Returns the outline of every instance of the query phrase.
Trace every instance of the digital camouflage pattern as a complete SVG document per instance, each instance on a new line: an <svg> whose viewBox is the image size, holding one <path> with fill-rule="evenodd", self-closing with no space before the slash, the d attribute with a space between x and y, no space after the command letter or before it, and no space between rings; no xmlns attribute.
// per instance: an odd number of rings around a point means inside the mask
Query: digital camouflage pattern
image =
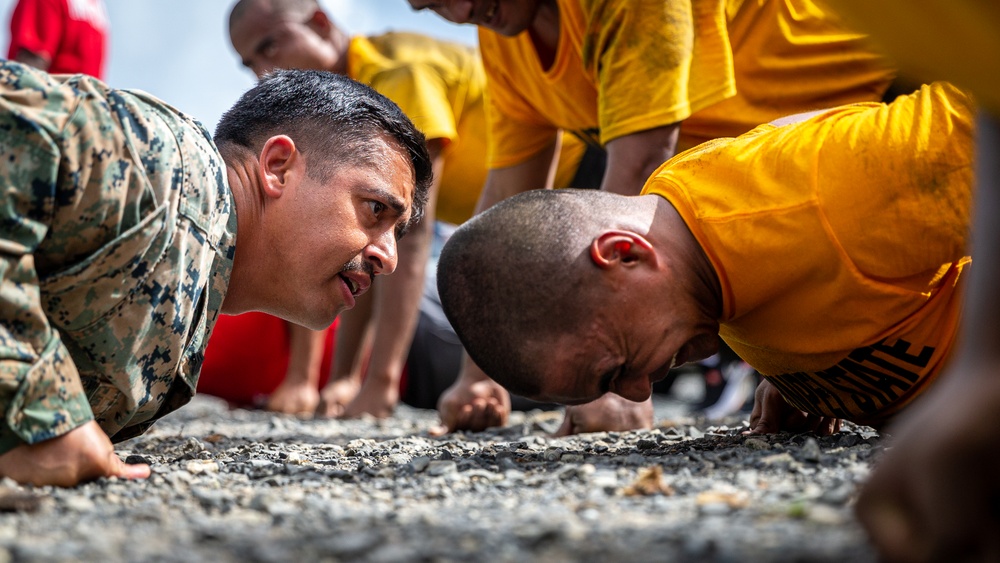
<svg viewBox="0 0 1000 563"><path fill-rule="evenodd" d="M225 165L207 131L200 124L146 93L114 90L94 78L79 75L56 77L10 61L0 65L0 332L0 451L58 436L94 418L115 441L144 432L155 419L185 404L193 394L208 338L225 294L235 249L236 216L227 183Z"/></svg>

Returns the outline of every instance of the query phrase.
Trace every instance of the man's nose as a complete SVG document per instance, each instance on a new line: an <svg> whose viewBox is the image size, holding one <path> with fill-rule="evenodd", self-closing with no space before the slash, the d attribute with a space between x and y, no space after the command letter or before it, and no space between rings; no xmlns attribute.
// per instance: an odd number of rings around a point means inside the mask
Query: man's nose
<svg viewBox="0 0 1000 563"><path fill-rule="evenodd" d="M398 260L396 239L393 231L385 231L378 239L372 241L364 250L364 258L372 264L374 275L385 275L390 274L395 270Z"/></svg>
<svg viewBox="0 0 1000 563"><path fill-rule="evenodd" d="M618 381L613 390L613 392L626 399L636 402L643 402L651 396L652 387L648 377L642 376L633 376Z"/></svg>

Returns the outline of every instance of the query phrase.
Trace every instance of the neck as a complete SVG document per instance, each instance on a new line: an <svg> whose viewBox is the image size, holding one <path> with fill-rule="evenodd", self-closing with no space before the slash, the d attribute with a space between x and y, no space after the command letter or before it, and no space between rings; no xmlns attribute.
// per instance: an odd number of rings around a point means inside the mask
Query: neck
<svg viewBox="0 0 1000 563"><path fill-rule="evenodd" d="M703 247L691 232L684 220L674 206L666 199L657 195L643 196L656 198L656 209L650 232L664 249L664 255L670 257L671 284L679 283L689 291L705 316L717 321L722 314L721 286L714 268Z"/></svg>
<svg viewBox="0 0 1000 563"><path fill-rule="evenodd" d="M543 0L539 5L534 19L528 31L542 66L548 68L553 62L558 48L560 27L560 15L557 0Z"/></svg>
<svg viewBox="0 0 1000 563"><path fill-rule="evenodd" d="M251 289L259 285L255 282L256 272L260 270L259 255L255 251L259 244L258 227L263 209L259 177L256 160L242 155L237 158L227 159L227 180L232 193L237 215L236 249L231 277L221 312L228 314L236 314L261 309L259 301Z"/></svg>

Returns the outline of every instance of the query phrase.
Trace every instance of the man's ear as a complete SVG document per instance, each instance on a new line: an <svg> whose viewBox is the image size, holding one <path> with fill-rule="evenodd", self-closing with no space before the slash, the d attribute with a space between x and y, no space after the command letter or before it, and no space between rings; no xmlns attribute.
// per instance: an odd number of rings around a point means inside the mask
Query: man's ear
<svg viewBox="0 0 1000 563"><path fill-rule="evenodd" d="M619 265L630 266L646 261L656 264L657 256L650 242L642 236L634 232L621 230L610 230L602 233L593 240L590 249L590 255L593 262L601 269L608 269Z"/></svg>
<svg viewBox="0 0 1000 563"><path fill-rule="evenodd" d="M279 198L289 186L289 182L294 175L295 168L300 165L301 155L292 139L285 135L278 135L268 139L263 146L259 158L259 162L263 195L270 198Z"/></svg>

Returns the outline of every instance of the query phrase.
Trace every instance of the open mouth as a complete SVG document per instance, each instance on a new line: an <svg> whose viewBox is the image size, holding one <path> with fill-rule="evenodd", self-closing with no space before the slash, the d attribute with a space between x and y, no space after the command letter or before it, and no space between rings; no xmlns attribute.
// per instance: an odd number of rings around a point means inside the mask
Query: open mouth
<svg viewBox="0 0 1000 563"><path fill-rule="evenodd" d="M655 383L662 380L667 377L668 373L673 369L679 365L678 358L680 355L680 350L670 358L669 363L665 364L651 373L649 377L651 383Z"/></svg>
<svg viewBox="0 0 1000 563"><path fill-rule="evenodd" d="M671 361L671 368L678 367L688 362L691 353L690 344L689 342L681 346L674 355Z"/></svg>
<svg viewBox="0 0 1000 563"><path fill-rule="evenodd" d="M360 286L356 281L342 274L339 276L344 280L347 285L349 290L350 290L351 294L356 296L360 290Z"/></svg>

